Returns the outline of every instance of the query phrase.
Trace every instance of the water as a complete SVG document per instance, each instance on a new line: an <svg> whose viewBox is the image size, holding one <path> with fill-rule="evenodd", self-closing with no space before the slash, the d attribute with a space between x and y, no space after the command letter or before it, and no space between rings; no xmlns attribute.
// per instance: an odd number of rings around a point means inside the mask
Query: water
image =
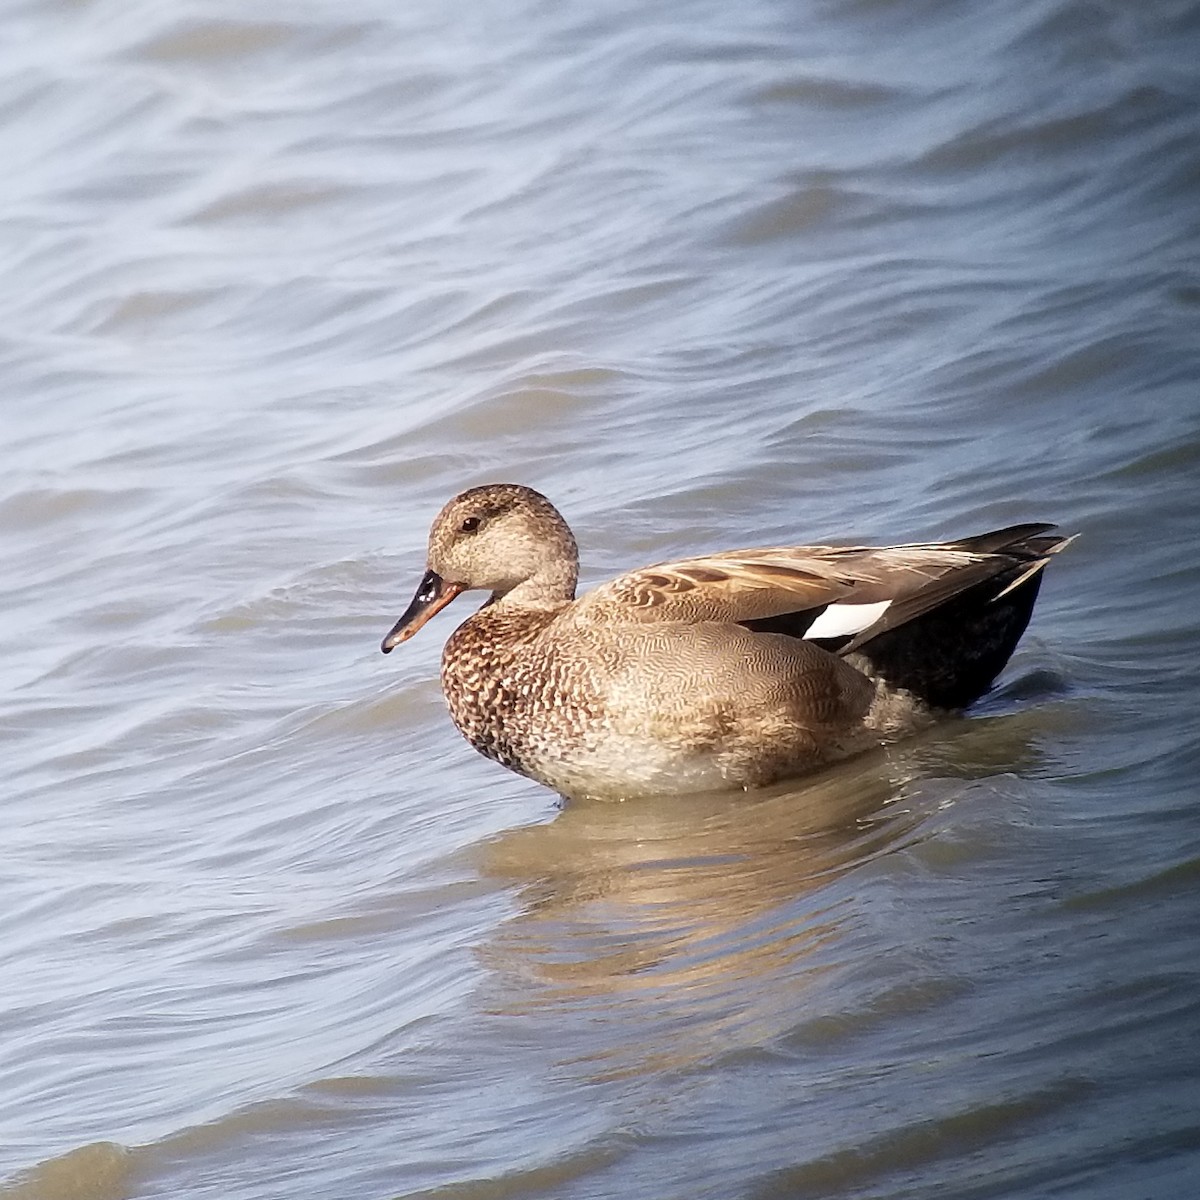
<svg viewBox="0 0 1200 1200"><path fill-rule="evenodd" d="M6 825L0 897L0 1191L7 1200L212 1197L617 1197L1192 1197L1200 1187L1200 815L1197 811L1200 222L1200 16L1186 3L711 3L299 4L268 18L231 3L12 3L0 33L0 370L2 406L0 700ZM419 578L427 522L454 490L496 478L524 481L550 494L577 530L589 580L677 553L777 541L948 538L1008 522L1051 519L1083 536L1051 565L1033 625L999 689L972 714L903 746L755 796L570 805L474 756L448 724L435 679L446 615L388 660L376 648Z"/></svg>

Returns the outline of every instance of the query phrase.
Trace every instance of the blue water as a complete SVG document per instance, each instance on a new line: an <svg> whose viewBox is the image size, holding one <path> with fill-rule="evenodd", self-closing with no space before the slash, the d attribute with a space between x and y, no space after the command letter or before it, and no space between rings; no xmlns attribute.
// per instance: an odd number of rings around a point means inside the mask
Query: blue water
<svg viewBox="0 0 1200 1200"><path fill-rule="evenodd" d="M0 1196L12 1200L178 1197L703 1198L1184 1200L1200 1191L1200 817L1197 813L1200 537L1200 10L1186 4L856 2L628 5L310 3L267 17L232 4L98 1L82 6L23 3L5 21L0 59L0 448L0 724L7 821L0 899ZM937 539L1038 519L1081 535L1049 568L1032 626L998 688L970 714L898 747L757 795L571 805L475 756L448 723L435 672L454 608L387 660L377 646L420 578L428 521L454 491L495 478L526 482L552 496L579 535L586 582L679 553L778 542Z"/></svg>

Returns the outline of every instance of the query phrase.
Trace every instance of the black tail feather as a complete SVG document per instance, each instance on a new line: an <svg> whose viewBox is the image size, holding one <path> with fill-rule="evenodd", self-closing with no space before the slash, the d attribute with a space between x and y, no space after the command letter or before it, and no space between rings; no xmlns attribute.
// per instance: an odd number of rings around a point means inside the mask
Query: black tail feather
<svg viewBox="0 0 1200 1200"><path fill-rule="evenodd" d="M1042 580L1040 565L1030 572L1038 549L1026 559L1015 561L1012 569L976 583L946 601L899 626L885 629L854 647L848 658L867 674L909 691L933 709L963 709L984 694L1008 661L1029 621Z"/></svg>

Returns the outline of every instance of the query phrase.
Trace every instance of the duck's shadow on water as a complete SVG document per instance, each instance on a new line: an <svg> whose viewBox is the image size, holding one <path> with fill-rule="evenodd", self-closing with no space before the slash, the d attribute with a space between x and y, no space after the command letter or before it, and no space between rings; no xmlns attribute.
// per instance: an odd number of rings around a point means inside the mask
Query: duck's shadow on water
<svg viewBox="0 0 1200 1200"><path fill-rule="evenodd" d="M482 870L516 888L521 910L479 950L492 975L487 1006L497 1019L532 1017L543 1032L557 1027L557 1041L593 1074L626 1074L688 1063L761 1044L791 1026L827 976L877 948L860 945L864 906L887 893L895 857L939 834L966 795L982 805L1037 763L1040 716L1000 696L987 714L943 723L916 739L854 759L813 777L754 793L649 798L620 802L570 801L546 824L509 830L484 847Z"/></svg>

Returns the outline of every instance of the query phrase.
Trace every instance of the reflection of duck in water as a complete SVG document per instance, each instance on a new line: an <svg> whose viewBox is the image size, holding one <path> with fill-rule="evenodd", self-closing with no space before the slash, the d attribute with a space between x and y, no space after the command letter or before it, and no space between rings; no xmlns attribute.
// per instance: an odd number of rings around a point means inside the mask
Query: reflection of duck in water
<svg viewBox="0 0 1200 1200"><path fill-rule="evenodd" d="M752 793L638 797L621 804L582 800L564 806L550 821L505 830L476 848L481 875L512 888L516 909L475 950L489 974L483 1008L526 1053L542 1053L548 1070L579 1073L591 1080L644 1074L789 1044L801 1053L878 1028L881 1021L934 1008L970 984L951 962L939 966L941 922L958 918L927 903L947 879L965 879L1011 842L1011 817L1025 793L1007 771L1036 769L1046 713L1014 709L1000 697L991 716L932 727L911 738L838 763L803 780L779 783Z"/></svg>
<svg viewBox="0 0 1200 1200"><path fill-rule="evenodd" d="M1007 661L1028 622L1046 561L1071 539L1047 534L1052 525L1022 525L949 543L882 547L774 547L712 554L632 571L575 600L579 553L569 526L545 497L520 485L489 485L468 490L449 502L435 519L429 538L428 569L409 608L382 642L386 654L465 589L490 590L490 600L451 635L443 654L442 681L455 725L480 752L565 794L626 795L755 787L805 771L904 731L942 711L963 708L984 693Z"/></svg>
<svg viewBox="0 0 1200 1200"><path fill-rule="evenodd" d="M725 794L640 797L620 805L586 800L567 805L549 822L505 830L478 848L481 874L515 888L519 911L498 926L476 952L492 976L485 995L488 1014L517 1023L522 1047L541 1048L556 1064L600 1079L686 1066L744 1048L758 1047L822 1012L822 980L862 970L885 990L893 985L887 964L863 964L855 937L872 905L864 896L887 895L888 864L935 832L943 809L972 800L973 783L955 778L928 779L924 766L925 747L942 739L925 736L836 765L807 780L775 785L748 796ZM978 799L986 811L994 795L985 786Z"/></svg>

